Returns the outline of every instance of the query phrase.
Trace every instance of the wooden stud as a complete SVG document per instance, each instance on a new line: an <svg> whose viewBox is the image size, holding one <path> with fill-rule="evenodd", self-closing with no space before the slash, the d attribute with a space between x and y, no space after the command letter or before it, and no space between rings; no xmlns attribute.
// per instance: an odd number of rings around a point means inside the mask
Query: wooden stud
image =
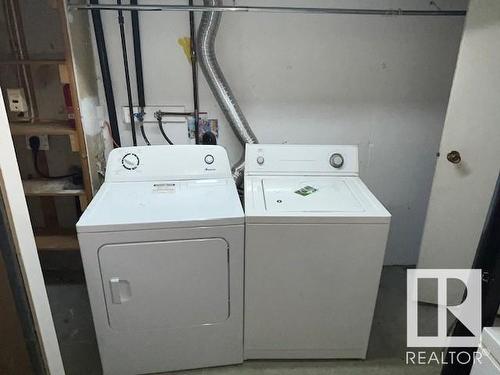
<svg viewBox="0 0 500 375"><path fill-rule="evenodd" d="M88 204L88 201L85 195L81 194L83 195L79 195L79 199L81 210L83 211L87 208Z"/></svg>
<svg viewBox="0 0 500 375"><path fill-rule="evenodd" d="M60 81L63 84L71 84L69 71L68 66L64 64L60 64L59 66L58 64Z"/></svg>
<svg viewBox="0 0 500 375"><path fill-rule="evenodd" d="M73 62L71 50L71 43L69 37L68 23L66 13L65 0L58 0L59 7L58 8L60 16L65 46L65 60L67 65L73 106L76 132L78 137L80 157L83 176L83 184L88 202L92 199L92 189L89 164L86 146L85 135L83 130L76 86L76 81L73 68Z"/></svg>

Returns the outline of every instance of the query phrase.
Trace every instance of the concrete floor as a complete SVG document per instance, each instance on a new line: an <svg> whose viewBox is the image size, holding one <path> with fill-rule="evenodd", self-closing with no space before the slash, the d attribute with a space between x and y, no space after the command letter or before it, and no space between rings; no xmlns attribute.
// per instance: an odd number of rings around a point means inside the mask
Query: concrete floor
<svg viewBox="0 0 500 375"><path fill-rule="evenodd" d="M277 375L285 374L308 375L348 375L363 374L382 375L397 374L401 375L440 374L440 368L436 366L409 366L404 363L406 347L406 269L402 267L385 267L382 274L381 284L373 323L367 360L363 361L340 360L336 361L248 361L242 365L178 372L174 374L199 375L250 375L254 374ZM47 288L64 363L67 375L101 375L100 363L87 293L84 284L77 279L71 283L49 282ZM432 330L435 323L435 307L424 304L419 311L426 325L425 330Z"/></svg>

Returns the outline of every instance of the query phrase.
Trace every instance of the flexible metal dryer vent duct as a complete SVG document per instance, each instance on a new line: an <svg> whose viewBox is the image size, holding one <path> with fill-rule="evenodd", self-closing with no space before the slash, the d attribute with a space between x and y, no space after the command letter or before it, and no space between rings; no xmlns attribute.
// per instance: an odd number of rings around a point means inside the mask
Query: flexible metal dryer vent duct
<svg viewBox="0 0 500 375"><path fill-rule="evenodd" d="M211 90L230 125L238 138L243 145L247 143L258 143L257 139L250 127L237 102L228 83L225 78L219 65L216 57L215 48L215 41L218 29L222 16L221 12L209 11L211 12L203 12L198 32L197 41L199 62ZM242 182L244 169L244 153L239 161L232 166L232 173L237 185ZM223 6L223 0L204 0L204 6Z"/></svg>

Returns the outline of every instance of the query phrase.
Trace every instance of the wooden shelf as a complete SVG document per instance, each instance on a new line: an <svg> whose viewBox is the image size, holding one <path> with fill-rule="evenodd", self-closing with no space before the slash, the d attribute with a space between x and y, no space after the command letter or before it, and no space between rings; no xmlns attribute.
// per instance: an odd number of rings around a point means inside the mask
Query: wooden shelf
<svg viewBox="0 0 500 375"><path fill-rule="evenodd" d="M32 180L24 180L23 183L24 191L26 196L77 196L84 195L85 192L82 186L75 185L67 179L48 180L44 179L34 179Z"/></svg>
<svg viewBox="0 0 500 375"><path fill-rule="evenodd" d="M31 59L29 60L0 60L0 66L4 65L62 65L67 63L64 59Z"/></svg>
<svg viewBox="0 0 500 375"><path fill-rule="evenodd" d="M75 128L68 124L68 121L61 121L59 122L37 122L33 123L29 122L11 122L10 124L11 134L15 136L45 135L65 136L69 136L72 152L79 152L79 145L77 131Z"/></svg>
<svg viewBox="0 0 500 375"><path fill-rule="evenodd" d="M36 235L35 239L38 251L75 251L79 250L79 246L78 241L76 234L61 234L59 235Z"/></svg>
<svg viewBox="0 0 500 375"><path fill-rule="evenodd" d="M39 122L35 123L21 122L10 122L11 134L16 135L76 135L76 130L70 125L65 121L63 122Z"/></svg>

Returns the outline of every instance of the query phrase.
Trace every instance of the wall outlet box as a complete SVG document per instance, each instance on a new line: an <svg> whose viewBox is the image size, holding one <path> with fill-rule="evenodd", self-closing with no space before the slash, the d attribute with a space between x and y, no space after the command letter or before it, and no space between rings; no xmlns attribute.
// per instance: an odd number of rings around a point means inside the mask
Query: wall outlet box
<svg viewBox="0 0 500 375"><path fill-rule="evenodd" d="M27 135L25 139L26 139L26 143L27 149L31 150L30 144L29 141L30 137L35 136L39 138L40 140L40 146L39 150L43 151L47 151L49 150L49 146L48 135Z"/></svg>
<svg viewBox="0 0 500 375"><path fill-rule="evenodd" d="M14 88L10 89L7 89L7 94L9 105L9 107L10 111L15 112L24 112L28 111L28 109L24 91L22 88Z"/></svg>

